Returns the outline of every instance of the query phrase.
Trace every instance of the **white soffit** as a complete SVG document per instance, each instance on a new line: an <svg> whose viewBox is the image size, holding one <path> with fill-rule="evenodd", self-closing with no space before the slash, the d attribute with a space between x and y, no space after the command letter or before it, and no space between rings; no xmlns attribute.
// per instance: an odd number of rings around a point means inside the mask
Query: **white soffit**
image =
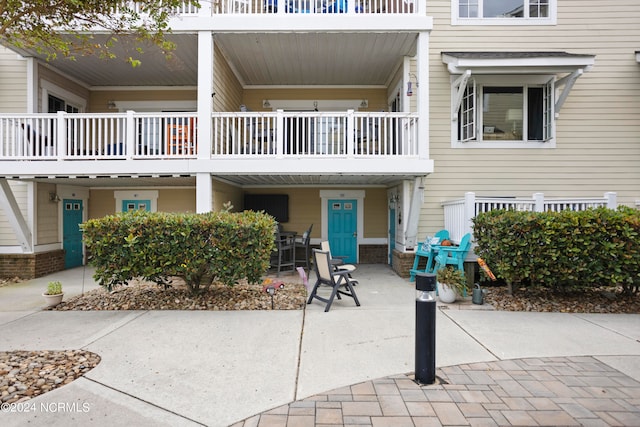
<svg viewBox="0 0 640 427"><path fill-rule="evenodd" d="M451 74L462 74L469 70L474 74L547 74L570 73L580 69L587 71L595 64L595 55L573 54L565 52L442 52L442 61L446 64Z"/></svg>

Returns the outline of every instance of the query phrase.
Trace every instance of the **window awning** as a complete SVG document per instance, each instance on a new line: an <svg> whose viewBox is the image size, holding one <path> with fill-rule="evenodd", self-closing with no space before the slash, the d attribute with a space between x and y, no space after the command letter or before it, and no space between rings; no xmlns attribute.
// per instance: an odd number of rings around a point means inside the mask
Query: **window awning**
<svg viewBox="0 0 640 427"><path fill-rule="evenodd" d="M556 89L564 86L555 103L555 114L557 115L561 109L576 80L585 72L591 69L595 61L595 55L573 54L565 52L442 52L442 60L447 66L450 73L454 75L462 75L455 80L454 84L458 84L458 95L456 101L460 101L464 85L458 82L465 81L472 75L537 74L565 74L554 82Z"/></svg>
<svg viewBox="0 0 640 427"><path fill-rule="evenodd" d="M442 60L446 64L451 74L462 74L469 70L474 74L548 74L571 73L580 69L587 72L595 63L595 55L573 54L565 52L442 52Z"/></svg>

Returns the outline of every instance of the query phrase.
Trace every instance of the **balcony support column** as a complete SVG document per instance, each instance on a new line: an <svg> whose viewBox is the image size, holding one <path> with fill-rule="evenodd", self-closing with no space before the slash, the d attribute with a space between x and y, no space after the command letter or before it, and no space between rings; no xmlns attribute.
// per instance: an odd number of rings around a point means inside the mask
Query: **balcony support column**
<svg viewBox="0 0 640 427"><path fill-rule="evenodd" d="M196 213L207 213L213 211L212 180L212 176L208 173L196 173Z"/></svg>
<svg viewBox="0 0 640 427"><path fill-rule="evenodd" d="M429 159L429 66L429 33L424 31L419 33L417 43L417 82L421 83L417 88L418 95L417 100L417 111L419 115L418 124L418 155L420 159Z"/></svg>
<svg viewBox="0 0 640 427"><path fill-rule="evenodd" d="M212 125L213 97L214 93L213 84L214 54L214 46L213 35L211 31L200 31L198 34L198 85L197 108L197 155L198 159L210 159L212 151Z"/></svg>
<svg viewBox="0 0 640 427"><path fill-rule="evenodd" d="M417 244L417 240L418 228L420 213L424 200L424 187L422 177L418 177L414 179L412 191L408 212L406 216L405 236L404 243L406 249L414 249ZM403 193L407 195L408 191L403 191Z"/></svg>

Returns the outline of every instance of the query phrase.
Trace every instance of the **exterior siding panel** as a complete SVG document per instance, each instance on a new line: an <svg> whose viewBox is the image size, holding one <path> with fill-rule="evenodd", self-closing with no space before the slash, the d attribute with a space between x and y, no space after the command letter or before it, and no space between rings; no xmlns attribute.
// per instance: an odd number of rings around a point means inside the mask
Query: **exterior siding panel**
<svg viewBox="0 0 640 427"><path fill-rule="evenodd" d="M542 192L549 197L601 197L607 191L618 192L618 203L633 206L639 197L640 167L640 67L634 56L640 37L640 3L631 1L599 2L559 1L557 26L451 26L450 1L429 1L427 7L429 14L434 16L434 30L430 39L430 83L431 101L430 124L430 153L435 162L435 172L426 179L425 201L421 217L420 238L442 227L441 201L462 198L465 192L472 191L484 196L530 196L535 192ZM451 115L450 75L440 56L443 51L563 51L596 56L595 67L577 80L556 121L556 149L451 149Z"/></svg>

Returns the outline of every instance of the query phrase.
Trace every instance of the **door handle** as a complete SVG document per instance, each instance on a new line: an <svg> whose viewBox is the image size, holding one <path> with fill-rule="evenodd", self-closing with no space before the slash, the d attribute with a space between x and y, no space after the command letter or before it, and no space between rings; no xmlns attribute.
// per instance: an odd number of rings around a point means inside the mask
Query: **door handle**
<svg viewBox="0 0 640 427"><path fill-rule="evenodd" d="M353 237L357 237L357 232L353 232L352 238Z"/></svg>

